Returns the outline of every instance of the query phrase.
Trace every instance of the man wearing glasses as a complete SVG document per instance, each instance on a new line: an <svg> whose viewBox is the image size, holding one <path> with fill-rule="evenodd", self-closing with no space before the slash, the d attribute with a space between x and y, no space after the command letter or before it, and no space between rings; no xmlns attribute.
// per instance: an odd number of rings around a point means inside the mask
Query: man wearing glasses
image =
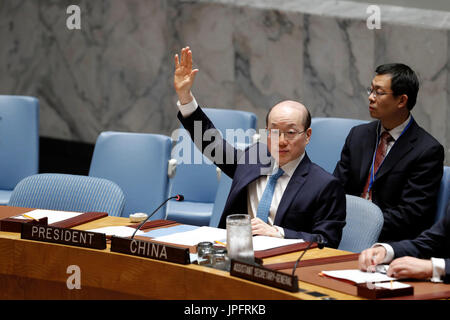
<svg viewBox="0 0 450 320"><path fill-rule="evenodd" d="M337 247L341 239L346 215L345 191L337 179L318 166L311 162L305 152L305 147L309 142L312 131L310 127L311 117L306 107L298 102L290 101L283 101L271 108L266 116L266 127L268 131L267 144L257 143L249 147L244 152L239 152L219 138L223 152L222 158L227 159L226 154L233 154L233 161L226 162L216 158L212 159L233 181L219 225L224 229L227 215L241 213L249 214L252 218L252 234L257 235L303 239L307 241L313 241L319 237L330 247ZM179 100L177 104L179 109L178 118L193 138L196 122L201 122L202 133L215 127L198 105L190 90L198 69L192 69L192 51L187 47L181 50L180 56L175 55L175 67L174 84ZM275 160L275 165L271 168L264 165L261 155L269 153ZM213 142L201 141L198 145L203 152Z"/></svg>
<svg viewBox="0 0 450 320"><path fill-rule="evenodd" d="M440 143L416 123L411 113L416 101L419 85L417 77L413 70L405 64L382 64L376 70L376 74L368 91L369 99L369 114L378 121L352 128L347 138L341 154L341 158L334 171L334 175L342 182L347 194L357 195L372 201L383 211L384 223L379 241L395 241L415 238L424 230L431 226L435 218L437 196L443 171L444 150Z"/></svg>

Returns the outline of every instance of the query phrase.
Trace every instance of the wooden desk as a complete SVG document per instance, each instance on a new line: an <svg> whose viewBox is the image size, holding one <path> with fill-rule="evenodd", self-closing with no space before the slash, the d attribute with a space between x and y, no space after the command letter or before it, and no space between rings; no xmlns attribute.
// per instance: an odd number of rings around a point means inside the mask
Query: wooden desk
<svg viewBox="0 0 450 320"><path fill-rule="evenodd" d="M321 299L325 296L316 297L307 293L316 292L335 299L359 299L352 296L299 281L299 287L306 292L291 293L230 276L228 272L205 267L194 264L182 265L110 252L109 246L104 250L96 250L20 239L19 233L0 232L0 299L160 299L181 300L198 299L243 300L250 299L263 300L280 299L284 300L301 299ZM131 224L128 218L106 217L74 228L84 230L108 226L126 225ZM77 265L81 271L81 289L68 289L66 282L69 276L66 269L71 265ZM349 254L346 252L325 248L311 250L305 254L304 259ZM265 259L265 263L275 263L297 260L299 252ZM0 207L0 215L7 210L18 214L31 210L22 208Z"/></svg>

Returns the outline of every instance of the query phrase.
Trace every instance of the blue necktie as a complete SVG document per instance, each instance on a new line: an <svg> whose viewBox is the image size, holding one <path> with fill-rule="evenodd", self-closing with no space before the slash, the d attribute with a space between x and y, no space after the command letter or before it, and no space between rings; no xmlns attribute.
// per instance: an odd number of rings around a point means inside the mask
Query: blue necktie
<svg viewBox="0 0 450 320"><path fill-rule="evenodd" d="M267 223L268 221L269 213L272 200L276 183L279 177L283 175L285 173L284 172L280 167L277 172L275 174L271 175L261 198L257 209L257 217L259 218L263 221Z"/></svg>

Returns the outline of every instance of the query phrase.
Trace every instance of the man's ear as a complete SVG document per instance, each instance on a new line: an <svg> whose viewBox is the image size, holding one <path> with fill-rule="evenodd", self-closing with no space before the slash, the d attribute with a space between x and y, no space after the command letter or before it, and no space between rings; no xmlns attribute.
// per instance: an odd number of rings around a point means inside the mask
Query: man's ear
<svg viewBox="0 0 450 320"><path fill-rule="evenodd" d="M407 107L408 97L406 94L402 94L399 98L399 101L398 108L405 108Z"/></svg>
<svg viewBox="0 0 450 320"><path fill-rule="evenodd" d="M310 127L306 130L305 135L306 133L307 143L309 143L312 133L312 128Z"/></svg>

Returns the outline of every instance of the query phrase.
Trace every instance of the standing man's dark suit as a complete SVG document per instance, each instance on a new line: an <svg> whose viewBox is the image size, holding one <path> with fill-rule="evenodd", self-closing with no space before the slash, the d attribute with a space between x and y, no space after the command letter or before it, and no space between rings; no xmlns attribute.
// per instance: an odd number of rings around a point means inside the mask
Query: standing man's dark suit
<svg viewBox="0 0 450 320"><path fill-rule="evenodd" d="M379 240L384 242L415 238L424 230L431 226L435 218L437 196L443 169L444 150L441 144L412 120L411 125L398 139L390 150L376 175L372 190L372 201L382 209L384 217L384 225ZM335 169L334 174L342 183L347 194L361 196L369 174L380 128L380 121L375 121L370 123L357 126L350 131L342 151L341 158Z"/></svg>
<svg viewBox="0 0 450 320"><path fill-rule="evenodd" d="M342 230L345 224L346 210L346 203L344 191L338 180L318 166L311 162L306 153L290 180L288 186L284 192L276 214L274 224L284 228L285 238L301 238L308 242L313 234L320 234L328 241L327 246L338 247L342 234ZM257 162L252 164L247 161L243 164L236 164L241 157L248 159L250 154L260 155L258 152L252 152L252 148L264 148L263 152L267 152L266 145L258 143L248 148L244 152L240 153L222 140L223 155L225 159L225 152L234 152L234 164L218 164L222 171L233 179L231 189L218 227L225 227L226 217L231 214L247 214L247 188L250 183L260 177L263 166L258 156ZM194 136L194 121L201 121L203 134L208 129L215 128L199 106L193 114L185 118L179 113L178 118L186 129ZM203 145L199 147L203 150L210 142L202 141Z"/></svg>

